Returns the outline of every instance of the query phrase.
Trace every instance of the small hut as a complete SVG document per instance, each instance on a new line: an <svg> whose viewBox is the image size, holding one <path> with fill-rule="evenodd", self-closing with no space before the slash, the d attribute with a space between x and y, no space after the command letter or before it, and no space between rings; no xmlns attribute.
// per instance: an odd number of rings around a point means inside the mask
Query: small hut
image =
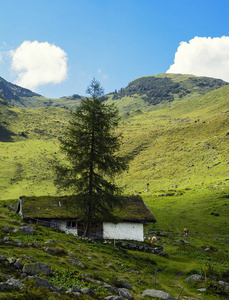
<svg viewBox="0 0 229 300"><path fill-rule="evenodd" d="M65 232L80 236L84 235L86 224L85 222L81 221L79 210L77 207L77 198L74 196L69 196L57 197L53 196L29 197L23 196L19 198L17 211L22 217L25 222L38 223L43 226L59 228ZM95 238L133 240L144 241L144 236L143 225L146 223L152 223L156 222L154 217L139 195L137 196L126 196L122 199L123 204L121 208L116 208L112 213L113 216L112 221L109 216L107 217L99 217L92 222L91 237Z"/></svg>

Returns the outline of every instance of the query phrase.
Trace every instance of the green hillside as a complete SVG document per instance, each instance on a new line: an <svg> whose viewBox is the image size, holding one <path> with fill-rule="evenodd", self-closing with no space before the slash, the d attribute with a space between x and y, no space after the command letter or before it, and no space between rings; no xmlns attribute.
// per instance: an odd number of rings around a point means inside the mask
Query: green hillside
<svg viewBox="0 0 229 300"><path fill-rule="evenodd" d="M0 103L1 120L0 123L1 132L0 137L0 163L1 167L0 172L0 187L2 196L1 199L14 197L18 194L36 193L40 190L41 193L54 193L52 164L56 157L59 150L58 143L58 139L61 135L62 130L67 124L69 120L69 111L65 109L55 108L51 107L31 109L24 109L5 105Z"/></svg>
<svg viewBox="0 0 229 300"><path fill-rule="evenodd" d="M119 104L122 117L120 128L124 137L124 143L121 151L131 154L133 158L129 171L117 178L119 184L125 187L125 193L144 193L149 182L150 190L144 194L151 194L159 190L168 190L175 186L179 189L189 188L198 185L223 187L228 184L229 158L228 148L229 130L228 106L229 92L229 86L227 85L207 93L200 97L190 98L190 95L180 100L175 100L163 108L159 103L156 110L141 110L137 112L133 109L128 111L128 118L125 117L125 109L133 107L133 98L129 97L131 104L125 108L123 103L128 102L128 97L115 100L106 100ZM70 111L62 108L44 107L30 109L14 107L8 105L3 99L0 103L0 162L1 166L0 173L1 199L8 199L22 194L29 195L56 194L53 184L53 171L52 166L54 161L65 159L59 149L58 139L67 125L70 118ZM163 75L186 83L188 76ZM139 98L135 98L136 105L148 105L145 101Z"/></svg>
<svg viewBox="0 0 229 300"><path fill-rule="evenodd" d="M125 117L142 114L142 112L163 109L183 102L183 100L199 97L211 91L215 90L228 84L228 83L218 79L203 77L197 77L192 75L170 74L160 74L155 76L148 76L139 78L130 82L126 88L122 88L117 92L108 95L107 98L108 102L114 102L119 109L121 114Z"/></svg>
<svg viewBox="0 0 229 300"><path fill-rule="evenodd" d="M155 197L144 197L147 205L157 215L157 223L145 226L145 242L125 241L106 241L85 239L62 233L60 230L33 225L33 234L29 235L17 229L22 227L23 222L18 215L9 209L9 205L16 206L17 202L13 200L0 201L0 248L1 252L0 269L0 276L1 284L0 299L43 299L104 299L110 295L116 295L115 291L104 286L123 287L126 281L131 287L129 291L135 300L143 299L148 300L153 298L141 296L145 289L154 289L168 292L175 300L183 289L180 300L191 299L228 299L228 291L221 286L218 281L229 281L228 244L227 234L228 230L227 212L229 189L222 191L211 191L199 193L198 191L187 191L185 196ZM22 274L23 265L36 262L50 264L52 272L50 275L41 274L38 276L45 279L46 287L37 287L35 278L30 277L27 281ZM6 281L10 276L15 278L25 285L24 289L4 291L2 281ZM93 290L95 294L93 298L82 294L80 296L64 293L76 284L80 289L89 288ZM194 274L201 275L201 280L185 282L185 279ZM53 289L48 289L47 280L55 285L60 293L53 293ZM191 230L187 238L182 233L184 223ZM153 245L148 242L152 235L156 235L158 240L157 245ZM142 251L144 247L159 251L160 255ZM188 200L190 210L186 208ZM17 268L13 265L17 259ZM75 260L81 263L72 264ZM129 249L125 246L129 244ZM7 279L4 274L8 275Z"/></svg>
<svg viewBox="0 0 229 300"><path fill-rule="evenodd" d="M123 128L125 128L125 140L124 149L134 155L129 172L122 177L120 181L127 185L131 191L144 191L148 182L153 189L167 189L175 185L179 186L183 188L198 185L218 184L225 185L228 179L229 161L228 143L229 135L229 114L228 110L229 90L229 86L224 87L199 98L188 99L180 103L168 108L155 111L142 113L126 121L123 121Z"/></svg>
<svg viewBox="0 0 229 300"><path fill-rule="evenodd" d="M0 281L5 280L3 274L14 276L21 280L21 270L16 270L9 261L20 258L24 264L34 261L44 262L50 264L53 272L47 279L58 287L64 286L68 289L74 284L92 288L96 295L95 299L102 299L112 294L100 286L104 283L116 286L118 279L126 280L133 287L130 291L134 298L148 300L153 298L141 296L144 289L164 290L176 299L184 286L180 299L228 299L228 292L219 284L219 280L229 282L228 248L229 180L229 105L229 85L200 87L196 85L190 86L195 80L200 83L198 78L184 75L165 74L154 76L156 78L172 78L173 83L169 82L170 87L178 80L180 90L185 83L191 91L180 97L175 92L171 94L173 98L153 104L146 100L142 94L125 95L121 98L116 98L111 95L106 96L108 102L118 104L122 118L119 129L123 134L124 139L121 151L133 155L129 170L116 179L123 188L125 194L141 194L144 201L157 220L156 224L144 225L145 241L138 246L153 246L148 242L154 234L158 239L157 248L163 247L163 253L159 255L123 248L122 242L114 242L105 244L101 241L86 240L61 233L52 228L44 228L34 225L34 236L12 231L23 224L22 220L8 209L9 204L16 204L19 196L49 196L58 194L53 184L54 177L53 164L57 161L64 161L65 157L59 150L59 140L71 117L69 109L51 106L31 108L23 108L10 105L8 101L0 98L0 247L1 251L0 270ZM60 294L52 294L50 290L36 287L35 283L24 281L27 289L14 292L0 292L0 299L74 299L74 295ZM194 274L202 274L202 279L197 282L183 282L187 277ZM69 260L74 255L85 267L72 265ZM66 100L72 103L80 100L76 94ZM190 234L187 238L182 234L184 226L190 230ZM83 294L79 299L90 299ZM23 247L19 246L19 242L25 243ZM48 253L47 248L56 251ZM33 100L26 98L33 105ZM154 275L157 271L156 284ZM206 289L200 292L199 288Z"/></svg>

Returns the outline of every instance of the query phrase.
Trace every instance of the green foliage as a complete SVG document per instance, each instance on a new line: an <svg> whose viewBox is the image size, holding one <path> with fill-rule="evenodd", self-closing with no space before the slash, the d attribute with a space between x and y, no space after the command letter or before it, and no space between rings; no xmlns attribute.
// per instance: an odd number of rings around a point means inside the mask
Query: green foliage
<svg viewBox="0 0 229 300"><path fill-rule="evenodd" d="M174 100L174 97L169 93L173 90L175 92L179 92L178 87L179 89L179 85L178 83L174 83L171 79L167 78L145 77L143 77L131 82L126 88L120 90L119 93L115 93L113 97L114 100L117 99L127 96L130 96L138 94L138 95L143 96L143 100L153 105L157 105L158 104L162 101L166 101L170 102Z"/></svg>
<svg viewBox="0 0 229 300"><path fill-rule="evenodd" d="M162 102L172 102L177 98L181 99L191 95L193 92L193 87L195 87L195 92L197 92L201 95L228 84L224 81L211 78L203 77L195 77L191 76L184 80L184 76L180 76L180 81L178 75L172 77L170 74L159 77L160 76L152 76L142 77L130 82L126 88L122 88L117 94L117 92L113 94L113 100L119 99L128 96L139 95L143 100L152 105L156 105Z"/></svg>
<svg viewBox="0 0 229 300"><path fill-rule="evenodd" d="M229 296L229 291L226 291L224 287L217 282L211 279L210 278L207 282L207 293L210 294L212 293L216 295L216 297L224 297L222 298L227 299Z"/></svg>

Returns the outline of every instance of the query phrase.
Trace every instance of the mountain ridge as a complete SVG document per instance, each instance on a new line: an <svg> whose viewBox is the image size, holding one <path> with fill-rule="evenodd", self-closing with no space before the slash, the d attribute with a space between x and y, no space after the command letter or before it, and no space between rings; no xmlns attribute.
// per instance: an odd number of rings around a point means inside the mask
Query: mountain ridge
<svg viewBox="0 0 229 300"><path fill-rule="evenodd" d="M192 75L172 74L162 74L145 76L132 80L126 87L112 93L105 95L105 100L119 100L126 97L137 97L153 111L157 106L168 105L175 101L194 97L198 97L221 87L229 84L223 80L202 76L200 77ZM27 107L27 108L51 106L60 107L66 107L74 109L84 97L77 94L70 96L64 96L60 98L47 98L17 85L11 83L0 77L0 90L2 91L3 97L9 101L12 104L19 107Z"/></svg>

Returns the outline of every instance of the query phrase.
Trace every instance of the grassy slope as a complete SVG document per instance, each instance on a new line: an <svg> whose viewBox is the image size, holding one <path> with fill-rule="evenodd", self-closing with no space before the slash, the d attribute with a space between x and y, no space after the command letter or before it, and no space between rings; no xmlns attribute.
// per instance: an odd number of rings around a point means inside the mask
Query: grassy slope
<svg viewBox="0 0 229 300"><path fill-rule="evenodd" d="M176 184L181 189L198 185L216 185L225 186L229 177L228 172L229 168L228 137L227 133L229 120L227 111L229 94L229 85L211 92L199 98L187 99L170 107L149 112L145 111L140 114L122 120L120 128L124 136L123 152L132 154L133 158L128 173L121 175L118 179L119 184L126 186L125 193L144 192L148 182L150 186L149 195L152 190L169 189ZM47 108L23 109L1 105L1 129L4 133L1 137L0 148L1 146L0 159L1 167L0 172L1 199L9 199L23 194L30 195L54 194L53 175L51 167L54 161L63 159L63 155L59 151L58 139L62 134L62 130L67 126L69 118L69 111L64 109L51 107Z"/></svg>
<svg viewBox="0 0 229 300"><path fill-rule="evenodd" d="M135 116L122 120L121 129L124 135L123 151L134 155L129 172L119 177L119 183L126 186L125 193L142 192L144 200L157 219L156 225L146 225L146 237L156 233L160 239L159 244L165 248L170 258L130 251L119 251L111 245L105 246L99 243L93 244L38 227L35 235L31 237L10 233L11 238L19 238L25 242L38 241L42 246L41 250L31 247L21 248L0 244L1 254L23 258L24 254L32 256L38 261L50 262L52 267L67 275L68 270L76 270L80 273L91 273L94 279L101 277L111 283L116 277L126 279L133 287L134 299L142 299L141 292L147 288L153 288L155 266L152 261L157 263L159 281L155 288L169 292L172 296L177 297L182 287L185 286L182 296L194 297L198 299L203 299L196 290L197 287L209 286L211 281L210 276L215 276L219 279L229 281L228 268L228 254L223 252L204 252L199 246L217 247L221 251L227 250L229 224L227 218L229 212L228 197L228 136L228 112L229 87L224 87L197 99L187 99L177 104L150 112L146 110L134 113ZM19 109L1 105L1 129L4 133L0 142L0 173L1 199L17 199L21 194L31 195L55 194L53 183L52 162L63 158L58 149L58 138L68 122L69 114L67 110L56 108ZM1 237L6 235L2 229L6 225L15 227L15 216L9 217L9 210L5 206L9 201L0 201L0 221ZM193 273L199 273L201 269L202 275L207 269L208 280L207 285L203 282L199 285L184 283L184 278ZM48 255L44 250L44 241L56 239L55 246L65 249L60 257ZM87 267L83 271L78 267L69 265L67 252L73 252ZM186 246L173 241L185 239L181 234L183 227L188 227L192 233L186 240L192 245ZM138 270L141 274L132 274L124 271L128 269ZM216 295L210 292L206 299L215 299ZM150 190L145 193L146 183L150 183ZM114 263L114 269L105 266L110 262ZM10 271L1 265L0 272Z"/></svg>
<svg viewBox="0 0 229 300"><path fill-rule="evenodd" d="M218 297L213 290L218 289L215 283L211 289L212 275L219 280L229 281L228 263L227 242L228 222L226 218L226 211L218 210L222 204L226 210L228 205L229 189L222 191L186 191L183 196L145 197L145 202L156 214L158 222L154 225L148 225L145 229L145 244L150 245L147 241L153 235L157 235L159 241L157 247L162 246L168 255L167 257L123 249L118 242L114 248L113 243L105 245L98 241L92 244L89 240L77 239L71 235L59 233L52 229L46 229L35 225L35 234L31 236L13 232L8 233L3 230L6 226L14 228L23 223L18 217L10 212L6 206L17 201L0 201L0 238L9 237L11 241L18 239L25 243L39 243L41 247L37 248L30 245L23 248L13 245L0 243L0 254L9 257L22 258L24 264L32 261L28 258L33 256L33 259L51 264L53 272L52 276L47 278L55 283L58 287L63 286L70 287L74 284L91 287L99 295L98 299L102 299L110 293L98 289L99 284L86 283L85 279L89 273L93 280L103 279L108 284L115 285L115 279L123 279L132 285L131 293L136 300L142 299L141 293L146 289L158 289L168 292L172 297L177 297L183 286L185 288L180 299L186 299L183 297L192 297L196 299L226 299L226 295ZM37 289L31 284L27 293L17 292L17 299L48 299L48 291ZM185 278L195 273L203 274L206 270L207 280L199 283L184 283ZM0 272L20 278L20 273L13 268L0 262ZM86 266L84 268L71 265L69 261L69 252ZM58 248L59 255L50 255L45 251L45 247L54 249ZM15 294L0 293L0 299L15 299ZM182 234L183 224L191 230L190 234L186 239ZM217 247L219 252L204 252L205 247ZM197 288L207 288L207 294L198 292ZM209 214L212 210L219 212L220 216L214 216ZM190 243L189 247L181 244L183 240ZM156 286L154 275L157 267L157 282ZM126 270L134 270L138 273L131 273ZM113 263L113 267L108 267L109 263ZM61 299L74 299L68 297ZM57 294L55 299L60 299ZM80 299L87 299L85 296ZM188 210L186 206L189 202Z"/></svg>
<svg viewBox="0 0 229 300"><path fill-rule="evenodd" d="M130 117L141 114L142 112L158 110L173 106L179 103L180 105L185 100L200 97L228 83L216 79L205 77L197 77L192 75L170 74L159 74L155 76L147 76L136 79L129 83L127 87L121 90L117 93L108 95L108 103L113 102L117 105L122 116L126 117ZM160 99L160 103L156 105L144 100L148 93L151 93L156 92L155 101L158 96ZM163 100L164 87L165 87L167 96L171 95L173 99L171 102ZM143 88L145 91L145 95L142 91ZM154 82L156 78L158 81ZM149 80L153 79L152 82Z"/></svg>
<svg viewBox="0 0 229 300"><path fill-rule="evenodd" d="M55 193L55 189L53 185L53 178L52 165L57 157L61 158L61 154L58 154L59 149L58 144L58 137L60 137L62 129L67 126L69 119L69 111L64 109L52 108L23 109L8 107L3 107L1 111L5 111L2 115L2 122L8 130L4 137L0 143L1 152L0 153L0 162L1 166L0 173L1 180L0 182L2 199L7 199L24 194L28 195L35 194L51 194ZM10 125L5 125L6 123Z"/></svg>
<svg viewBox="0 0 229 300"><path fill-rule="evenodd" d="M220 182L226 184L225 180L229 178L228 171L229 152L227 148L228 140L228 125L229 121L227 109L228 107L229 87L227 86L209 93L199 98L185 100L181 103L165 109L151 112L146 112L129 120L123 122L123 129L125 133L125 141L124 148L126 152L131 152L134 156L129 172L120 178L120 182L127 185L127 191L143 192L146 188L146 184L150 183L151 189L168 189L173 185L177 185L183 188L193 186L197 184L219 184Z"/></svg>

